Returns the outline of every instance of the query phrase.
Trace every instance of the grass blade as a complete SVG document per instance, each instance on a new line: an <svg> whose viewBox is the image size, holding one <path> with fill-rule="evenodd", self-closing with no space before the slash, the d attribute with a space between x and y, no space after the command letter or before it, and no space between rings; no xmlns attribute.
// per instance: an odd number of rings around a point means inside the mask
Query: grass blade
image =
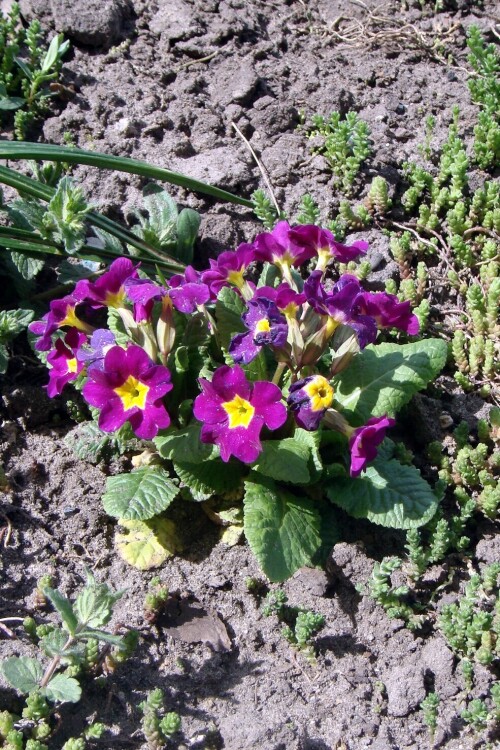
<svg viewBox="0 0 500 750"><path fill-rule="evenodd" d="M31 159L52 161L93 166L103 169L125 172L181 186L193 192L199 192L226 202L235 203L251 208L253 204L250 200L242 198L229 192L176 172L152 165L144 161L125 157L121 157L51 144L45 144L11 141L0 141L0 158L7 159Z"/></svg>

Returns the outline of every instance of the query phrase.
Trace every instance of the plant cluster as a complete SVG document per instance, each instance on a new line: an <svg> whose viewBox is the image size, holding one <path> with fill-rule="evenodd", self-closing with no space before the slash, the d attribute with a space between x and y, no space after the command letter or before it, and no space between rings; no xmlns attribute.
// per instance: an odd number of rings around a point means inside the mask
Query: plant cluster
<svg viewBox="0 0 500 750"><path fill-rule="evenodd" d="M137 634L131 630L124 636L119 636L102 629L110 622L114 605L124 592L114 592L105 584L98 583L88 571L87 583L72 602L57 590L47 585L47 580L41 581L37 588L45 599L51 602L61 619L61 624L37 624L31 616L24 620L25 631L39 650L41 657L9 657L1 662L0 667L5 681L26 697L21 719L7 711L0 713L0 737L6 750L46 750L56 724L55 719L61 703L79 703L82 693L81 679L87 674L96 674L106 658L108 671L116 663L130 657L137 640ZM82 736L68 740L61 750L85 750L88 740L99 738L105 729L102 724L94 723L87 728ZM44 605L39 596L38 606Z"/></svg>
<svg viewBox="0 0 500 750"><path fill-rule="evenodd" d="M329 231L314 225L291 226L283 220L273 229L210 262L210 269L200 272L191 267L169 279L151 280L128 258L117 259L96 281L81 279L71 293L50 303L50 313L29 327L49 367L48 396L59 395L68 383L74 383L95 415L100 430L112 434L127 424L153 451L144 465L108 480L103 506L128 532L130 544L122 537L121 552L141 568L161 559L176 545L171 521L162 515L177 497L199 502L228 493L244 499L244 531L267 576L280 581L321 552L323 517L331 537L335 522L329 501L358 517L405 528L423 524L436 512L437 498L413 466L401 465L393 456L390 441L379 460L376 453L399 408L438 373L445 361L446 347L439 339L401 344L374 344L379 329L398 329L412 336L420 327L408 301L400 302L392 294L365 292L356 276L336 273L335 266L366 253L367 243L359 241L348 247L337 242ZM401 377L407 382L403 392L397 385Z"/></svg>
<svg viewBox="0 0 500 750"><path fill-rule="evenodd" d="M328 119L320 115L313 115L311 119L311 125L303 129L307 137L319 141L319 145L314 145L313 152L324 156L332 172L334 180L334 185L339 187L348 195L351 191L355 180L363 163L371 154L370 133L368 126L355 112L350 111L344 117L338 112L333 112Z"/></svg>
<svg viewBox="0 0 500 750"><path fill-rule="evenodd" d="M165 713L164 706L164 695L162 689L158 688L149 692L145 700L138 706L143 714L141 723L142 731L151 750L159 750L163 747L170 737L180 731L181 727L181 718L177 712L169 712Z"/></svg>
<svg viewBox="0 0 500 750"><path fill-rule="evenodd" d="M288 605L288 597L281 588L268 593L262 604L262 612L265 617L275 615L283 625L282 635L292 646L300 651L311 661L315 661L315 649L313 638L326 622L323 615L314 612L300 607L296 607Z"/></svg>
<svg viewBox="0 0 500 750"><path fill-rule="evenodd" d="M469 79L468 84L472 101L479 105L480 109L477 125L474 130L475 139L474 148L476 162L481 168L486 169L497 166L500 155L500 85L499 81L500 67L500 56L494 43L486 44L478 27L472 24L469 29L467 43L469 50L468 60L475 74Z"/></svg>
<svg viewBox="0 0 500 750"><path fill-rule="evenodd" d="M23 139L34 122L46 114L48 101L54 94L50 87L59 77L62 59L69 47L69 41L64 41L62 34L54 36L48 48L41 44L41 28L38 20L33 20L26 29L21 25L19 4L14 2L6 16L0 11L0 112L6 113L14 111L14 130L16 138Z"/></svg>

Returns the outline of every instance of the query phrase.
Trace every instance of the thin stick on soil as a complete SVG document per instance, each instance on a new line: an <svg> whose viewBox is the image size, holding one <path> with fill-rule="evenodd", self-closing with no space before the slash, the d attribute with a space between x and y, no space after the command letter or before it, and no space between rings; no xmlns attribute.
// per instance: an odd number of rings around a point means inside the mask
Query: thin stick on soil
<svg viewBox="0 0 500 750"><path fill-rule="evenodd" d="M258 158L250 143L238 127L233 121L231 124L232 126L244 142L249 150L257 165L265 182L274 205L279 216L281 212L275 197L270 181L262 164Z"/></svg>

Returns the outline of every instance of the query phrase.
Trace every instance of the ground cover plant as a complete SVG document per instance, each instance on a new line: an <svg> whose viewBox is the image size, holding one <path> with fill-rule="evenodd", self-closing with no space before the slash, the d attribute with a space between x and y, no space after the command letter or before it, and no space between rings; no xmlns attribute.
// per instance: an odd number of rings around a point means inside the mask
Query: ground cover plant
<svg viewBox="0 0 500 750"><path fill-rule="evenodd" d="M0 631L3 664L39 657L39 603L49 609L41 628L61 627L42 591L57 587L71 603L78 597L85 564L113 590L128 589L113 605L115 634L124 622L142 633L133 656L105 676L67 673L84 691L79 703L50 703L47 717L22 719L23 702L2 673L0 691L6 729L21 748L167 747L445 747L494 747L498 739L498 181L498 55L487 7L339 5L287 3L271 14L268 3L236 8L234 0L202 8L176 0L171 18L164 7L134 0L132 17L116 2L113 29L122 29L125 42L89 53L86 46L96 33L87 24L85 42L69 18L50 26L71 37L76 49L64 68L70 101L43 125L43 140L75 144L70 151L40 144L1 144L5 190L2 260L9 296L1 340L6 378L2 387L1 560L6 573ZM139 369L122 373L124 383L108 382L110 352L132 367L137 348L146 352L161 402ZM258 430L259 391L266 390L283 425ZM296 234L323 248L294 265L278 248L308 253ZM37 274L24 280L8 260L13 254L39 266ZM183 191L196 183L182 174L223 187L226 195ZM31 345L42 344L41 364L16 333L32 321ZM296 295L297 312L279 310L277 294ZM235 430L255 428L253 445L235 440ZM59 316L75 303L76 332ZM223 394L216 389L230 378L245 390ZM271 54L263 39L263 20L281 59ZM246 142L269 174L265 187ZM403 311L398 328L388 324L388 312ZM46 721L51 733L44 738L31 734ZM101 363L91 339L103 337ZM28 166L13 159L52 159ZM126 176L89 167L126 169ZM99 377L102 401L92 406Z"/></svg>

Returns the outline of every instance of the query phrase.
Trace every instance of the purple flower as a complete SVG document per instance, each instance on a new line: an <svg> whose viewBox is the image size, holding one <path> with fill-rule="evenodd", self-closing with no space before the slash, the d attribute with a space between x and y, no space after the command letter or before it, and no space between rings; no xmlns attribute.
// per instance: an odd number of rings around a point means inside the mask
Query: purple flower
<svg viewBox="0 0 500 750"><path fill-rule="evenodd" d="M116 345L115 335L109 329L98 329L93 333L88 346L84 346L79 349L76 355L78 362L82 363L82 366L86 366L88 371L93 367L103 370L104 366L104 358L107 352L111 347Z"/></svg>
<svg viewBox="0 0 500 750"><path fill-rule="evenodd" d="M84 279L79 281L75 288L75 297L80 300L85 300L91 303L95 307L99 307L103 306L117 308L123 307L126 295L125 282L129 279L138 277L136 267L129 258L122 257L113 261L108 270L94 282Z"/></svg>
<svg viewBox="0 0 500 750"><path fill-rule="evenodd" d="M306 430L312 431L317 429L327 409L331 406L333 399L334 391L328 380L320 375L312 375L291 385L289 390L288 403L294 414L297 424Z"/></svg>
<svg viewBox="0 0 500 750"><path fill-rule="evenodd" d="M288 222L284 221L279 221L271 232L260 233L255 239L254 243L255 247L255 259L272 263L278 266L283 270L288 269L292 266L298 266L315 256L315 249L311 246L305 247L298 244L293 237L293 231Z"/></svg>
<svg viewBox="0 0 500 750"><path fill-rule="evenodd" d="M341 263L347 263L356 259L360 254L365 254L369 246L366 241L357 241L350 245L345 245L336 241L334 236L329 230L313 225L304 225L291 230L290 236L296 244L305 248L312 248L314 252L318 257L317 269L324 270L330 261L337 261Z"/></svg>
<svg viewBox="0 0 500 750"><path fill-rule="evenodd" d="M103 369L91 368L88 373L89 378L83 389L83 394L88 403L100 409L99 426L104 432L113 432L129 421L137 437L149 440L155 437L159 429L169 427L170 418L162 402L162 397L172 389L169 369L160 365L155 365L141 347L132 344L125 350L118 346L113 346L105 355Z"/></svg>
<svg viewBox="0 0 500 750"><path fill-rule="evenodd" d="M395 295L382 292L378 293L363 292L359 299L359 306L362 312L374 318L381 328L397 328L411 335L416 335L419 330L419 322L417 316L411 312L411 306L409 301L400 302Z"/></svg>
<svg viewBox="0 0 500 750"><path fill-rule="evenodd" d="M52 346L52 335L58 329L68 326L88 334L94 330L93 327L81 320L76 314L76 306L80 304L79 300L74 296L68 295L60 299L54 300L50 303L50 312L44 316L41 321L35 321L29 325L29 330L36 335L40 337L35 345L35 349L39 351L48 351Z"/></svg>
<svg viewBox="0 0 500 750"><path fill-rule="evenodd" d="M272 430L282 427L287 417L287 409L281 402L282 395L280 389L274 384L264 381L258 381L252 384L247 381L243 369L237 365L231 368L225 365L216 370L211 382L203 378L199 380L203 393L198 396L194 403L194 416L203 423L200 436L202 442L219 445L222 460L227 462L232 455L246 463L254 463L261 451L260 432L264 426Z"/></svg>
<svg viewBox="0 0 500 750"><path fill-rule="evenodd" d="M277 288L267 287L261 287L255 290L254 299L264 297L274 302L279 311L285 315L289 319L295 319L300 306L305 302L306 298L304 293L299 293L290 287L287 282L282 282Z"/></svg>
<svg viewBox="0 0 500 750"><path fill-rule="evenodd" d="M357 278L351 275L343 275L331 290L326 290L321 283L322 271L316 270L309 277L305 283L304 290L308 302L318 314L328 316L327 331L331 335L339 324L347 325L355 331L360 348L363 349L366 345L376 340L377 328L374 318L361 313L359 304L363 293Z"/></svg>
<svg viewBox="0 0 500 750"><path fill-rule="evenodd" d="M208 286L213 299L215 299L222 288L229 285L235 286L242 292L248 288L248 283L244 278L244 274L248 267L255 259L255 250L253 245L249 244L243 243L234 251L228 251L221 254L216 260L210 259L210 268L201 274L201 281Z"/></svg>
<svg viewBox="0 0 500 750"><path fill-rule="evenodd" d="M80 333L77 329L71 328L67 333L64 339L57 339L55 343L55 347L49 354L47 358L47 363L49 367L49 382L47 386L47 395L52 398L60 394L67 383L76 379L84 366L77 358L77 353L80 348L87 340L86 334Z"/></svg>
<svg viewBox="0 0 500 750"><path fill-rule="evenodd" d="M357 477L365 468L368 462L373 460L377 454L377 448L385 437L385 430L395 425L395 420L386 416L370 418L366 424L361 427L354 429L349 439L349 446L351 453L350 476Z"/></svg>
<svg viewBox="0 0 500 750"><path fill-rule="evenodd" d="M286 343L288 334L288 326L285 318L278 310L275 304L267 298L255 298L248 302L248 310L241 318L250 332L237 334L232 340L229 347L229 352L236 363L248 364L258 355L262 346L267 345L280 348Z"/></svg>

